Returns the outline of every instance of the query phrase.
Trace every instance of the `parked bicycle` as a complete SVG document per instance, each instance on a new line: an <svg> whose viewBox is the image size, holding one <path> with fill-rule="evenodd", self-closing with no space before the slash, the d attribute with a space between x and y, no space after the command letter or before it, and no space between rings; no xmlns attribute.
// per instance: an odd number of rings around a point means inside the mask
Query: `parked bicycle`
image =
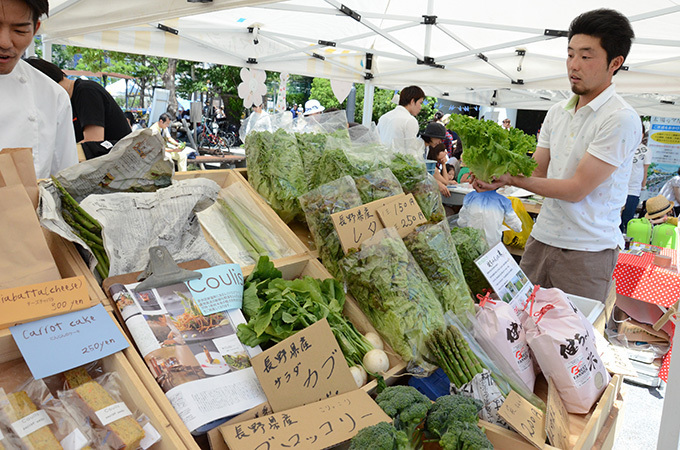
<svg viewBox="0 0 680 450"><path fill-rule="evenodd" d="M231 147L235 145L237 141L236 135L232 132L226 131L220 128L218 123L214 120L207 119L201 124L201 128L197 140L199 149L199 153L220 154L229 153Z"/></svg>

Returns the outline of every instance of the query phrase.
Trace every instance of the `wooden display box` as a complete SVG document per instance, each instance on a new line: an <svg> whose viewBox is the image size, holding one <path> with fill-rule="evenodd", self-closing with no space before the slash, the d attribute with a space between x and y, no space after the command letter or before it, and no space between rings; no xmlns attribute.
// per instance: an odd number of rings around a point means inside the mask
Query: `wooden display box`
<svg viewBox="0 0 680 450"><path fill-rule="evenodd" d="M119 352L101 359L104 372L116 372L121 380L119 388L121 397L130 410L144 413L161 436L161 440L152 446L151 450L173 450L186 447L165 415L158 406L123 353ZM30 372L9 330L9 329L0 330L0 371L6 379L16 380L16 386L4 385L2 386L8 393L29 378Z"/></svg>
<svg viewBox="0 0 680 450"><path fill-rule="evenodd" d="M84 276L86 281L89 296L92 307L98 303L107 304L105 295L93 273L89 269L87 265L73 243L50 231L43 229L43 233L45 237L47 244L55 260L58 269L63 279L64 278L80 276Z"/></svg>
<svg viewBox="0 0 680 450"><path fill-rule="evenodd" d="M612 449L617 428L620 423L622 403L621 388L624 378L620 375L614 375L599 400L587 415L569 414L570 435L569 440L572 449L577 450L604 449ZM536 448L517 433L480 420L481 425L485 427L487 436L497 450L530 450ZM537 378L535 390L537 395L545 400L547 396L547 383L542 376ZM555 448L547 446L544 448Z"/></svg>
<svg viewBox="0 0 680 450"><path fill-rule="evenodd" d="M213 180L222 188L229 186L235 183L239 183L243 185L252 198L252 208L259 213L262 218L270 224L270 230L284 241L292 250L294 255L299 255L308 253L309 249L254 189L237 171L229 169L227 170L210 170L182 172L174 174L174 179L179 180L198 178L205 178ZM222 250L208 233L204 232L205 238L220 254L228 263L232 261Z"/></svg>
<svg viewBox="0 0 680 450"><path fill-rule="evenodd" d="M165 394L156 381L136 348L132 346L123 352L132 367L167 419L185 444L185 448L198 449L194 439L168 400ZM282 273L284 279L293 279L306 276L322 279L331 278L331 276L321 263L307 255L302 255L279 259L273 262ZM348 295L343 312L361 333L366 333L375 330L352 297ZM387 384L392 384L396 382L398 376L404 372L406 365L386 343L385 348L390 361L390 368L384 377ZM361 388L368 392L372 392L377 386L377 382L373 380ZM243 267L243 274L246 278L255 267ZM196 269L186 265L192 263L184 263L179 266L189 269Z"/></svg>

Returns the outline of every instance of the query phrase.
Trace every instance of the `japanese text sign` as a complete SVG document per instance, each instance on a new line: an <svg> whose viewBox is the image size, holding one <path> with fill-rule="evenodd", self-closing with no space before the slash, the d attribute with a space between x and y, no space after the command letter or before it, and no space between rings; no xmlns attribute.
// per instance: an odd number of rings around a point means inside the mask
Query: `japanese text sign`
<svg viewBox="0 0 680 450"><path fill-rule="evenodd" d="M297 333L251 359L253 367L273 411L281 411L351 391L357 388L346 361L326 320L324 319Z"/></svg>
<svg viewBox="0 0 680 450"><path fill-rule="evenodd" d="M66 371L115 353L128 347L128 342L102 304L97 305L82 311L72 312L11 327L10 331L34 378L38 379Z"/></svg>
<svg viewBox="0 0 680 450"><path fill-rule="evenodd" d="M394 196L368 203L364 205L336 213L332 214L331 217L345 253L350 249L355 248L359 248L362 242L374 236L376 232L384 228L377 214L378 209L406 196L403 194L399 194Z"/></svg>
<svg viewBox="0 0 680 450"><path fill-rule="evenodd" d="M233 425L224 425L219 429L230 449L244 448L255 450L284 450L289 448L310 449L324 449L346 441L353 437L363 428L382 422L391 422L391 420L371 398L367 393L357 388L351 392L293 409L272 414L267 416Z"/></svg>
<svg viewBox="0 0 680 450"><path fill-rule="evenodd" d="M413 194L409 194L404 197L396 200L376 210L385 228L394 227L402 238L406 236L418 226L428 221L427 220L415 199Z"/></svg>
<svg viewBox="0 0 680 450"><path fill-rule="evenodd" d="M90 307L90 302L84 276L74 277L8 289L0 290L0 324L4 325L8 324L13 325L19 323L79 310Z"/></svg>
<svg viewBox="0 0 680 450"><path fill-rule="evenodd" d="M223 264L216 266L198 270L202 275L201 279L190 280L185 283L203 315L208 315L242 307L244 281L241 269L238 264Z"/></svg>
<svg viewBox="0 0 680 450"><path fill-rule="evenodd" d="M552 380L548 377L548 396L546 404L546 433L552 445L559 448L564 449L570 448L569 441L569 418L566 409Z"/></svg>
<svg viewBox="0 0 680 450"><path fill-rule="evenodd" d="M515 430L532 444L539 448L543 448L546 440L545 421L545 416L543 411L533 405L514 391L511 391L504 402L499 411L500 416Z"/></svg>

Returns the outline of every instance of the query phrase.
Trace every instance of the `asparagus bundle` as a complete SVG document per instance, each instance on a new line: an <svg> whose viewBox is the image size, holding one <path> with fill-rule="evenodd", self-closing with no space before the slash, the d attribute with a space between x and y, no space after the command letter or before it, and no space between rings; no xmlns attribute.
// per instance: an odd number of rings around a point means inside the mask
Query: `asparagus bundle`
<svg viewBox="0 0 680 450"><path fill-rule="evenodd" d="M55 177L52 177L52 181L59 191L62 205L61 212L62 216L73 232L79 236L89 247L97 259L96 269L102 280L108 277L109 269L109 260L103 245L102 232L102 228L98 221L92 217L84 210L80 206Z"/></svg>
<svg viewBox="0 0 680 450"><path fill-rule="evenodd" d="M446 374L449 379L455 386L459 388L473 379L475 375L482 372L483 368L478 358L471 350L467 342L458 328L452 325L445 329L439 330L432 333L426 344L430 353L435 359L437 364Z"/></svg>

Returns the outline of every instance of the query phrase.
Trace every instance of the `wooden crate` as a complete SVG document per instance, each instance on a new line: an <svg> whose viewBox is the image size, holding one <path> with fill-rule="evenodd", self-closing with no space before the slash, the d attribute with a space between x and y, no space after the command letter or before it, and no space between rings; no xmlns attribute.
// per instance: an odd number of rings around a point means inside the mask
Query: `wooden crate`
<svg viewBox="0 0 680 450"><path fill-rule="evenodd" d="M102 290L99 283L89 268L76 248L75 244L50 231L43 229L48 246L55 260L58 270L63 278L73 277L81 275L85 277L89 296L93 306L98 303L105 303L106 296Z"/></svg>
<svg viewBox="0 0 680 450"><path fill-rule="evenodd" d="M121 397L131 411L138 411L144 413L161 436L161 440L150 448L158 450L173 450L186 447L172 425L158 406L130 363L121 351L102 359L102 366L105 372L116 372L121 380L119 388ZM16 380L17 386L3 385L4 389L9 392L29 378L30 372L9 330L0 330L0 370L6 378L10 373L12 379Z"/></svg>
<svg viewBox="0 0 680 450"><path fill-rule="evenodd" d="M569 440L572 450L612 449L617 426L622 416L621 411L623 399L620 394L623 379L622 375L614 375L599 400L588 414L569 414L570 433ZM515 432L486 422L479 421L485 427L487 436L497 450L529 450L536 448ZM535 390L537 395L545 400L547 393L547 383L543 377L538 377Z"/></svg>
<svg viewBox="0 0 680 450"><path fill-rule="evenodd" d="M180 172L175 174L174 179L179 180L198 178L207 178L213 180L221 187L226 187L235 183L239 183L244 186L251 197L253 208L257 210L263 219L270 224L270 231L281 238L292 250L295 255L305 254L309 252L309 248L301 240L285 223L257 192L252 187L240 173L234 170L211 170ZM232 262L207 232L204 233L205 238L220 254L226 261Z"/></svg>
<svg viewBox="0 0 680 450"><path fill-rule="evenodd" d="M149 370L146 364L136 349L132 346L123 352L130 364L145 387L182 440L187 448L197 449L198 448L193 438ZM299 255L273 261L275 265L282 273L283 278L288 279L309 276L320 279L332 278L330 274L319 261L306 255ZM375 330L352 297L347 295L344 313L362 334ZM384 377L387 384L393 384L405 370L406 364L385 344L385 348L390 360L390 368ZM378 383L373 379L362 388L368 392L374 391ZM244 277L250 274L255 267L249 266L242 269ZM182 263L179 267L191 268L185 265L191 263Z"/></svg>

